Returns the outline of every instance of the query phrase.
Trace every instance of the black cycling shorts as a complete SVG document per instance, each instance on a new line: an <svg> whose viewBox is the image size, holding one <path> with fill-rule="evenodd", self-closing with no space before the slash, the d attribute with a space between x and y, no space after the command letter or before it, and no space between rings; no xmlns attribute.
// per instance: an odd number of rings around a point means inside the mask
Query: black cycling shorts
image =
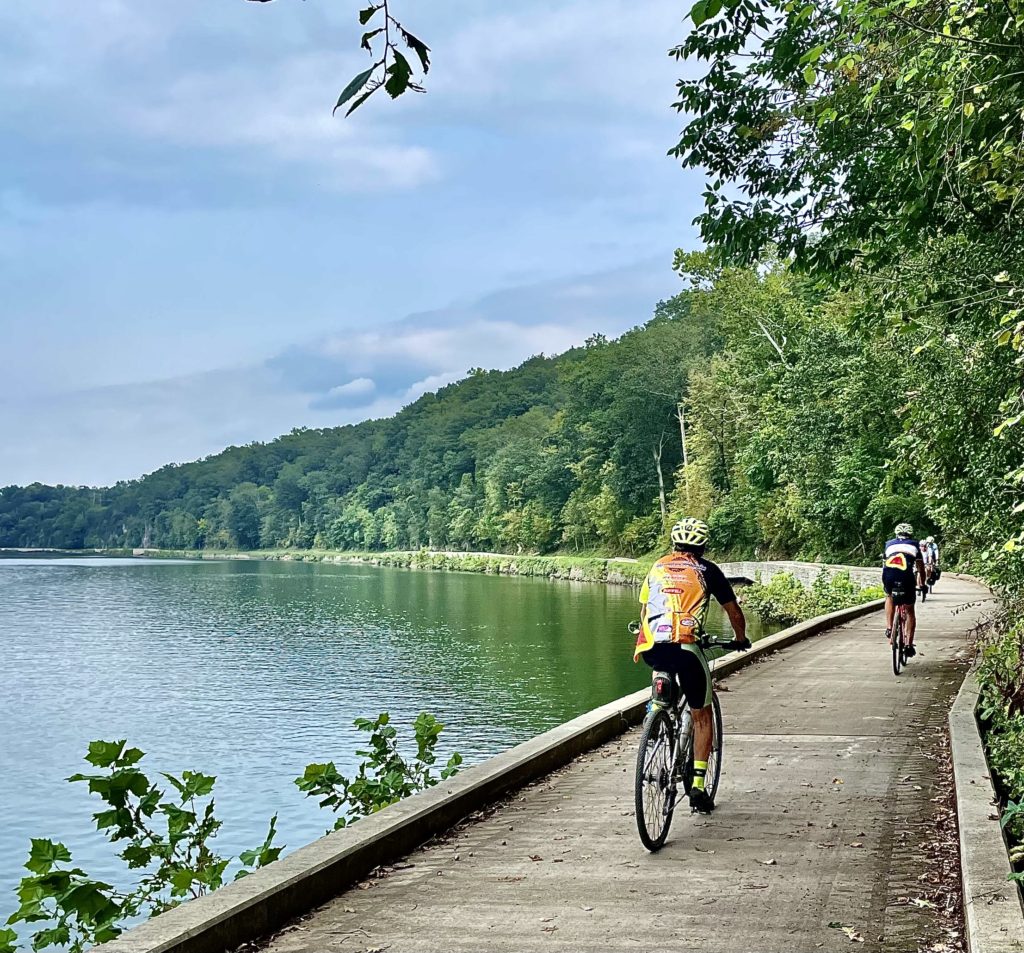
<svg viewBox="0 0 1024 953"><path fill-rule="evenodd" d="M917 591L916 579L913 573L891 567L885 567L882 574L883 590L891 597L894 605L906 605L911 606L915 604Z"/></svg>
<svg viewBox="0 0 1024 953"><path fill-rule="evenodd" d="M678 644L665 642L657 643L640 656L654 670L667 672L676 675L684 695L691 709L699 709L711 704L711 680L710 671L702 652L698 649L694 650L687 649Z"/></svg>

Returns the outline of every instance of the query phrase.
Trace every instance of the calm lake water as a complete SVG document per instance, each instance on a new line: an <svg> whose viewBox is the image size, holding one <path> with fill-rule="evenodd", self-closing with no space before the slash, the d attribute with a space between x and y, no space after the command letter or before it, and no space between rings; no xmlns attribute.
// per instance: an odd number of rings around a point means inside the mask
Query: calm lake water
<svg viewBox="0 0 1024 953"><path fill-rule="evenodd" d="M342 770L353 768L359 739L351 721L387 709L403 730L421 709L434 713L446 726L439 749L444 757L458 749L469 763L478 762L563 721L648 684L648 669L631 661L632 640L624 626L638 615L634 590L593 584L297 562L0 557L0 644L5 664L0 701L0 920L15 906L11 889L19 880L30 837L49 837L67 842L76 862L97 876L122 881L111 848L93 828L89 817L99 807L83 786L62 781L87 765L81 760L90 740L125 738L148 753L142 764L152 772L194 769L217 775L218 814L225 822L217 847L232 855L263 840L269 815L279 813L280 842L294 849L321 835L333 821L291 783L308 762L334 760ZM711 627L724 629L716 605Z"/></svg>

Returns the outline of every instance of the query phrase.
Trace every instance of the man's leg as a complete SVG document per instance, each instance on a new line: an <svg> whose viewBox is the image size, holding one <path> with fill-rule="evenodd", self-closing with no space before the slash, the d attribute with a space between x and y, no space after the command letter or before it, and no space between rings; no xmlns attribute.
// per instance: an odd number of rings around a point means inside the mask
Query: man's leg
<svg viewBox="0 0 1024 953"><path fill-rule="evenodd" d="M906 606L907 612L907 618L906 633L908 645L913 645L916 628L916 613L914 604L911 603Z"/></svg>
<svg viewBox="0 0 1024 953"><path fill-rule="evenodd" d="M690 706L694 733L693 758L694 775L690 793L691 809L709 814L714 808L714 802L705 790L705 777L713 746L713 715L711 677L709 668L702 652L698 649L691 650L683 649L680 658L680 680L686 699Z"/></svg>
<svg viewBox="0 0 1024 953"><path fill-rule="evenodd" d="M703 791L707 765L711 755L713 740L713 711L712 706L708 705L700 709L692 710L694 733L694 787Z"/></svg>
<svg viewBox="0 0 1024 953"><path fill-rule="evenodd" d="M893 626L894 614L895 608L891 594L886 594L885 601L886 627L886 634L888 638Z"/></svg>

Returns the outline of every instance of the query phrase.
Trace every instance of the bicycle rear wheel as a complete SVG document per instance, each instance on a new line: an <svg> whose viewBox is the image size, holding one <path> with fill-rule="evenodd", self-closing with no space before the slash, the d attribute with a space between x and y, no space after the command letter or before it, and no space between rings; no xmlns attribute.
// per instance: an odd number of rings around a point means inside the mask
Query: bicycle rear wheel
<svg viewBox="0 0 1024 953"><path fill-rule="evenodd" d="M891 634L892 661L894 674L898 676L904 661L903 647L904 629L904 625L902 613L897 609Z"/></svg>
<svg viewBox="0 0 1024 953"><path fill-rule="evenodd" d="M645 720L639 744L635 774L635 811L639 835L644 847L653 852L659 850L666 841L675 805L675 784L671 776L675 732L671 719L663 708L654 708Z"/></svg>

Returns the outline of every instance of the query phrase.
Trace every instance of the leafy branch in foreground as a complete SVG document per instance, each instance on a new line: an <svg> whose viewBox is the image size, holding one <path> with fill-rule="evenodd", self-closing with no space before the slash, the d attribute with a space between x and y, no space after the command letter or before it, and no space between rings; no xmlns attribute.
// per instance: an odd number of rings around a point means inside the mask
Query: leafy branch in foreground
<svg viewBox="0 0 1024 953"><path fill-rule="evenodd" d="M200 897L222 886L232 858L216 853L210 844L223 824L216 816L213 796L216 777L193 771L161 775L170 785L171 793L160 788L138 766L145 753L123 741L92 741L85 759L98 773L72 775L70 783L85 783L104 803L104 809L92 815L97 827L113 843L124 843L118 856L137 877L134 886L122 891L72 865L72 853L62 842L33 838L24 876L17 890L19 906L0 930L0 953L15 953L19 936L11 927L21 922L32 925L31 944L33 951L56 947L76 953L119 936L128 922L160 913L190 899ZM352 781L341 775L333 763L308 765L296 784L309 796L321 796L321 806L345 812L335 823L337 829L455 774L463 758L454 752L438 776L434 771L435 749L443 727L432 715L421 711L414 723L416 758L407 761L399 751L398 734L385 711L374 720L358 719L354 725L369 735L368 749L356 752L363 759ZM277 815L272 816L264 843L239 854L240 869L234 875L235 881L277 860L283 848L275 845Z"/></svg>
<svg viewBox="0 0 1024 953"><path fill-rule="evenodd" d="M335 829L343 828L357 819L370 815L412 794L433 786L455 774L462 762L461 754L453 753L438 777L433 770L436 760L435 748L443 726L429 713L421 712L413 723L417 752L414 760L408 762L399 751L398 736L387 712L383 712L375 720L357 719L354 723L359 730L369 734L368 748L356 752L363 759L351 780L340 773L333 762L308 765L302 777L296 779L295 783L307 796L320 798L319 805L341 815L335 822Z"/></svg>
<svg viewBox="0 0 1024 953"><path fill-rule="evenodd" d="M407 30L399 20L391 14L388 0L382 0L359 10L359 25L364 29L359 46L374 58L372 65L355 76L342 91L334 108L334 112L348 103L347 117L379 89L383 87L393 100L407 91L426 92L422 84L414 81L414 67L398 46L402 43L415 57L424 76L430 71L430 50L424 42ZM379 55L375 52L374 46L383 46ZM269 2L269 0L254 0L254 2Z"/></svg>
<svg viewBox="0 0 1024 953"><path fill-rule="evenodd" d="M74 774L68 781L85 783L104 802L105 808L93 815L96 826L113 843L124 843L118 855L130 871L141 871L133 888L121 891L72 865L72 853L63 843L33 838L25 875L18 888L19 908L8 918L8 925L24 922L35 926L31 948L62 947L75 953L118 936L126 922L141 916L153 916L188 899L199 897L221 886L231 858L216 854L210 843L223 824L215 815L213 776L186 770L179 776L163 774L173 793L161 789L138 766L145 753L120 741L92 741L85 760L100 771L95 774ZM268 834L261 847L241 853L242 868L235 879L276 860L283 848L272 845L276 832L276 815L270 820ZM0 953L15 951L17 936L12 929L0 930Z"/></svg>
<svg viewBox="0 0 1024 953"><path fill-rule="evenodd" d="M883 596L880 586L862 587L852 580L848 572L842 571L832 575L823 571L818 575L809 590L790 573L777 573L765 584L759 579L743 591L742 598L743 604L758 614L762 619L789 624L797 623L816 616L861 604Z"/></svg>

